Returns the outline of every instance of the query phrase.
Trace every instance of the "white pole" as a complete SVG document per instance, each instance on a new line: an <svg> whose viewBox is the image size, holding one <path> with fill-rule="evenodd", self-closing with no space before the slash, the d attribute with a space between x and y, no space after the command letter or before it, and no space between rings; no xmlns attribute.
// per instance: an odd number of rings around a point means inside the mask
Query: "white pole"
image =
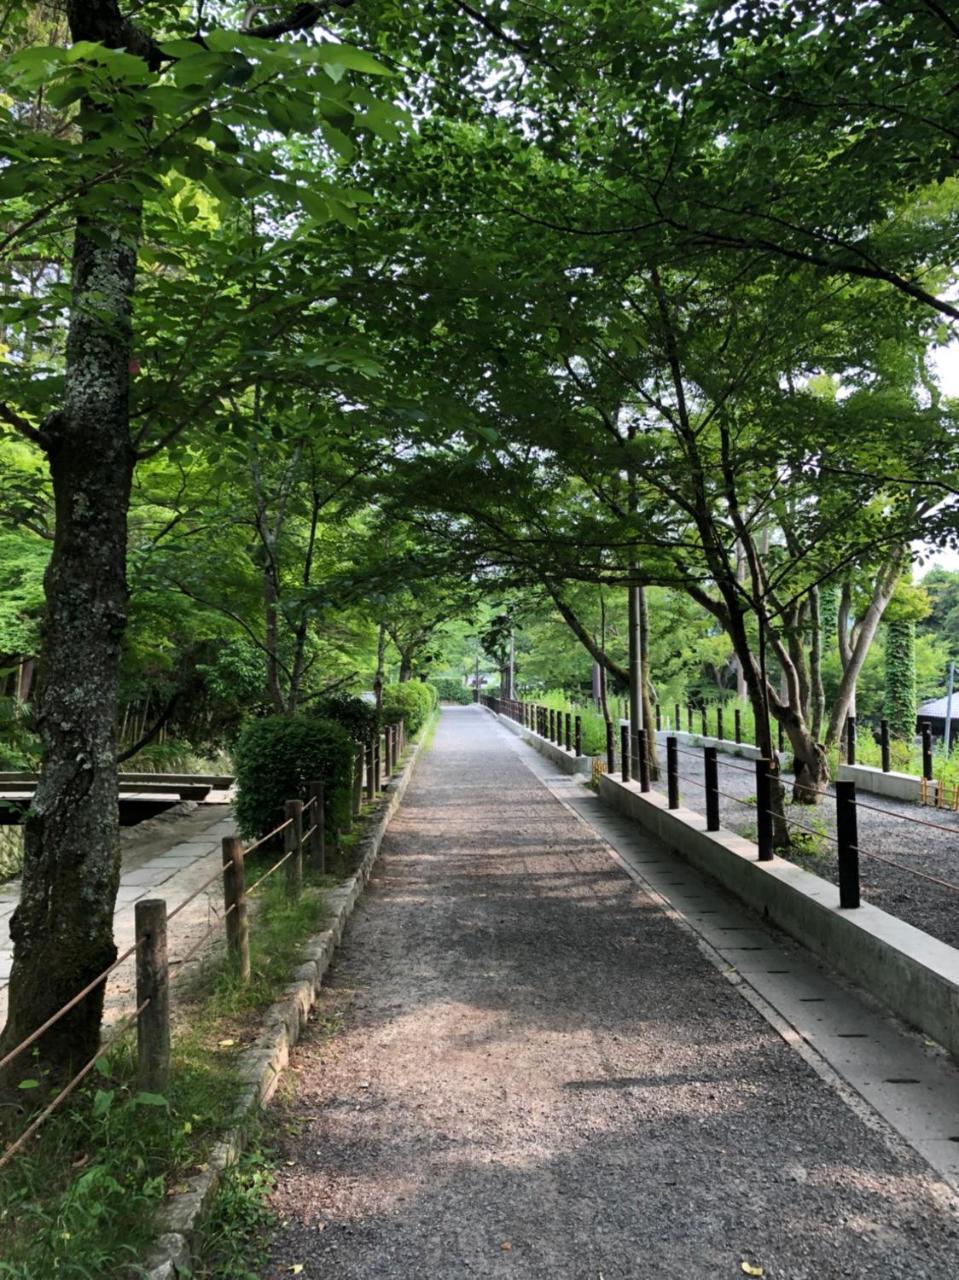
<svg viewBox="0 0 959 1280"><path fill-rule="evenodd" d="M950 661L949 669L945 727L945 736L944 740L946 757L948 758L950 750L951 738L951 727L953 692L954 690L955 661Z"/></svg>

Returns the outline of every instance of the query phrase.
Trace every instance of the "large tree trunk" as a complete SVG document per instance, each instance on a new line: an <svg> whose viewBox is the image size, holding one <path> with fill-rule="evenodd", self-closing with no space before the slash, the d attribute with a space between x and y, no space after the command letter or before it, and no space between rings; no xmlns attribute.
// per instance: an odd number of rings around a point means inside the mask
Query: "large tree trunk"
<svg viewBox="0 0 959 1280"><path fill-rule="evenodd" d="M640 669L643 712L643 719L647 732L647 747L651 779L659 780L659 766L658 747L655 731L656 722L650 686L649 641L649 622L646 592L644 588L638 588L640 650L641 654Z"/></svg>
<svg viewBox="0 0 959 1280"><path fill-rule="evenodd" d="M893 594L901 569L901 556L895 556L890 564L878 575L869 604L854 632L854 642L850 644L847 628L848 609L840 608L840 629L847 634L840 637L843 665L843 674L833 705L825 740L827 748L838 742L848 715L855 715L855 692L858 679L886 608Z"/></svg>
<svg viewBox="0 0 959 1280"><path fill-rule="evenodd" d="M46 604L35 714L43 751L40 781L27 819L21 900L10 925L15 945L7 1021L0 1043L0 1051L7 1051L55 1012L114 960L113 915L119 873L116 748L117 690L121 642L126 622L127 589L125 567L128 502L135 460L129 432L129 364L131 344L131 306L136 270L135 233L127 208L102 217L91 235L81 223L75 239L63 409L42 428L55 496L56 526L52 555L45 577ZM104 990L102 984L38 1041L40 1061L56 1080L95 1052L99 1039ZM36 1073L36 1063L23 1056L8 1069L10 1078Z"/></svg>

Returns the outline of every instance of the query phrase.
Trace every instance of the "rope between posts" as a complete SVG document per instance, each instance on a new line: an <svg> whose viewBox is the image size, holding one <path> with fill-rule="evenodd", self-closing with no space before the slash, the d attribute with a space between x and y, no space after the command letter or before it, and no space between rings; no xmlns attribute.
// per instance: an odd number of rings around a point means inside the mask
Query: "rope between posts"
<svg viewBox="0 0 959 1280"><path fill-rule="evenodd" d="M880 807L862 803L857 797L855 801L856 807L883 815L892 817L936 830L942 831L955 836L959 833L959 827L952 827L922 819L915 818L909 815L899 813L893 810L887 810Z"/></svg>
<svg viewBox="0 0 959 1280"><path fill-rule="evenodd" d="M105 970L89 983L66 1004L0 1060L0 1070L17 1057L23 1050L31 1045L62 1017L73 1008L133 954L138 950L142 943L142 939L138 939Z"/></svg>
<svg viewBox="0 0 959 1280"><path fill-rule="evenodd" d="M127 1025L118 1030L114 1034L64 1087L60 1091L56 1096L39 1114L19 1137L0 1155L0 1168L4 1167L13 1155L22 1148L29 1138L36 1132L49 1116L74 1090L122 1035L126 1033L150 1002L148 997L126 1020Z"/></svg>
<svg viewBox="0 0 959 1280"><path fill-rule="evenodd" d="M300 843L301 847L317 829L319 824L314 823L304 834L301 839Z"/></svg>
<svg viewBox="0 0 959 1280"><path fill-rule="evenodd" d="M244 852L246 856L292 824L293 818L288 818L281 824L246 848Z"/></svg>
<svg viewBox="0 0 959 1280"><path fill-rule="evenodd" d="M178 966L177 970L169 974L169 980L171 984L179 975L183 971L183 967L188 963L216 931L222 926L226 919L236 908L238 904L234 902L204 933L183 956L168 963L168 969L174 964Z"/></svg>
<svg viewBox="0 0 959 1280"><path fill-rule="evenodd" d="M260 885L292 856L299 850L295 847L290 850L261 876L254 884L246 889L246 896L251 895L254 891Z"/></svg>
<svg viewBox="0 0 959 1280"><path fill-rule="evenodd" d="M714 793L732 802L751 808L750 802L739 797L736 797L722 791L717 788ZM685 776L681 776L679 780L685 783L689 783L706 791L710 790L705 783L693 778Z"/></svg>
<svg viewBox="0 0 959 1280"><path fill-rule="evenodd" d="M907 873L929 881L959 894L959 885L907 866L898 862L859 848L859 853L866 857L893 867Z"/></svg>
<svg viewBox="0 0 959 1280"><path fill-rule="evenodd" d="M755 776L753 770L747 767L734 764L726 760L719 760L717 755L717 765L736 771L748 773L751 776ZM694 752L678 747L676 747L677 754L685 755L698 760L701 764L703 757L699 752Z"/></svg>
<svg viewBox="0 0 959 1280"><path fill-rule="evenodd" d="M808 832L815 836L824 838L838 845L838 837L826 832L820 831L806 824L802 823L783 814L777 814L772 811L765 811L765 813L775 819L780 817L788 825L793 826Z"/></svg>
<svg viewBox="0 0 959 1280"><path fill-rule="evenodd" d="M191 903L212 884L216 881L220 879L225 872L230 869L232 863L225 863L174 909L169 912L166 917L167 921L172 919L187 906Z"/></svg>

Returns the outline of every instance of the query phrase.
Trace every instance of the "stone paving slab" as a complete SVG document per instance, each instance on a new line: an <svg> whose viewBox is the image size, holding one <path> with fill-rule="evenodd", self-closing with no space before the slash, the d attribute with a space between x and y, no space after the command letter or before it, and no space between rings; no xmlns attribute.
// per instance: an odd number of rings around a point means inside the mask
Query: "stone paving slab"
<svg viewBox="0 0 959 1280"><path fill-rule="evenodd" d="M140 833L136 827L122 831L123 851L121 878L114 921L114 937L120 952L133 943L135 902L145 897L160 897L167 901L170 910L187 897L220 866L222 838L236 834L231 812L228 805L197 806L162 823L142 824L147 829ZM171 964L175 964L222 912L222 887L217 879L213 884L171 922L168 943ZM135 983L134 957L111 974L106 990L105 1021L108 1025L129 1011ZM15 903L15 887L7 886L10 901L0 904L0 1025L6 1016L8 980L12 958L12 941L8 930Z"/></svg>

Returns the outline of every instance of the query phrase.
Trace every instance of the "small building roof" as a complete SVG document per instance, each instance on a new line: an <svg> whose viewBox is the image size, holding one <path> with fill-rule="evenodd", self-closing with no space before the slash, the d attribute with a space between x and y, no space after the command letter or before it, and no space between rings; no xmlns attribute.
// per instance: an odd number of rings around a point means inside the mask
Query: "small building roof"
<svg viewBox="0 0 959 1280"><path fill-rule="evenodd" d="M919 717L929 717L946 719L948 696L941 697L923 702L918 708L917 713ZM953 693L951 712L951 718L959 721L959 688Z"/></svg>

